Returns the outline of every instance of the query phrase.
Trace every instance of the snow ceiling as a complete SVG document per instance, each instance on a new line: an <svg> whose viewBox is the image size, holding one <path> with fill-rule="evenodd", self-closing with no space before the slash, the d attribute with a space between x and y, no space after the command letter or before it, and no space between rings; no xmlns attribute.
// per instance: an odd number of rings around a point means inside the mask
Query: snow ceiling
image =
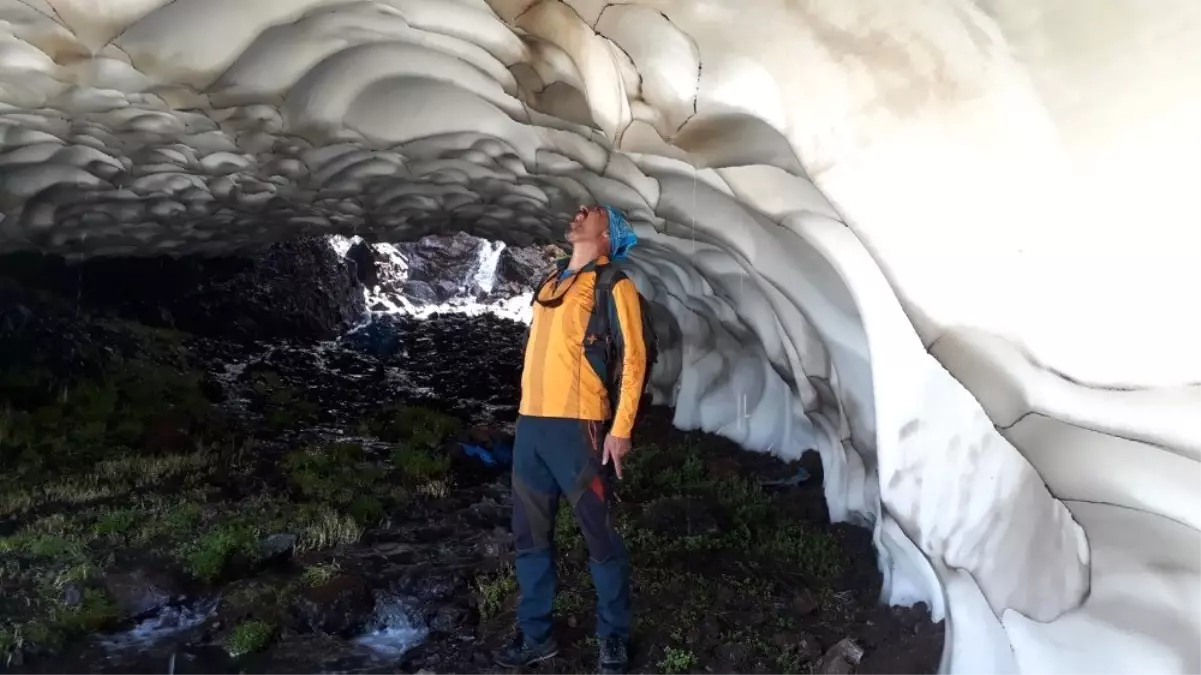
<svg viewBox="0 0 1201 675"><path fill-rule="evenodd" d="M945 672L1201 672L1201 216L1201 6L1192 0L977 0L361 0L0 0L0 250L36 248L77 256L232 251L295 235L321 233L397 239L455 230L518 244L559 239L566 215L582 202L605 201L626 207L646 241L631 265L671 349L653 376L658 399L676 405L678 426L721 432L751 449L792 457L809 448L822 453L832 515L874 527L888 602L926 601L949 622Z"/></svg>

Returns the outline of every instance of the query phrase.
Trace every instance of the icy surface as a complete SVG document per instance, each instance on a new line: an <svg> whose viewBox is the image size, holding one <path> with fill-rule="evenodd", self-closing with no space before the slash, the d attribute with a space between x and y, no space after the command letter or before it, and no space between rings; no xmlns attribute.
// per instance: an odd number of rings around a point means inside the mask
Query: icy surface
<svg viewBox="0 0 1201 675"><path fill-rule="evenodd" d="M874 526L888 602L926 601L951 622L944 668L956 672L1197 671L1198 665L1197 482L1201 476L1201 313L1201 200L1200 8L1194 0L1029 3L1015 0L883 3L660 0L399 0L335 3L328 0L0 0L0 249L37 247L82 255L231 251L253 242L315 232L396 241L456 230L517 245L556 239L579 202L604 201L626 208L644 241L627 267L653 306L665 350L651 378L658 400L675 404L678 426L719 431L751 449L792 457L811 447L822 453L831 514Z"/></svg>

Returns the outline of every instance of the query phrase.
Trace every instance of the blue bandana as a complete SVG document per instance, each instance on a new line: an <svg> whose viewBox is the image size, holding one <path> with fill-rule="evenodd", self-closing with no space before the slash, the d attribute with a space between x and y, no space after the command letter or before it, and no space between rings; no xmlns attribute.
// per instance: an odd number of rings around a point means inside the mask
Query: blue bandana
<svg viewBox="0 0 1201 675"><path fill-rule="evenodd" d="M630 251L638 242L638 238L632 227L623 214L617 209L607 205L602 205L607 212L609 228L609 235L611 247L610 259L616 263L627 258Z"/></svg>

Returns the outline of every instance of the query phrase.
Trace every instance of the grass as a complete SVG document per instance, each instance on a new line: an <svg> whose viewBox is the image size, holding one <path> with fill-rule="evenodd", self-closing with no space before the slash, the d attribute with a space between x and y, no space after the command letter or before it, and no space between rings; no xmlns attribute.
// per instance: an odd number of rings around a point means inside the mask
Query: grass
<svg viewBox="0 0 1201 675"><path fill-rule="evenodd" d="M231 657L236 658L260 651L268 646L274 638L276 630L274 626L262 620L253 619L239 624L224 640L224 647Z"/></svg>
<svg viewBox="0 0 1201 675"><path fill-rule="evenodd" d="M696 656L692 651L679 649L672 647L668 647L665 651L663 657L658 664L659 669L664 673L673 674L677 674L688 673L697 665L698 661Z"/></svg>
<svg viewBox="0 0 1201 675"><path fill-rule="evenodd" d="M179 556L184 567L192 576L207 582L213 582L225 575L230 564L236 556L242 556L246 561L253 563L259 559L259 537L256 529L251 526L239 523L220 526L209 531L194 541L186 544L179 550Z"/></svg>
<svg viewBox="0 0 1201 675"><path fill-rule="evenodd" d="M314 565L307 567L304 571L301 578L304 584L311 587L317 587L327 583L338 575L341 571L340 565L336 561L330 563Z"/></svg>
<svg viewBox="0 0 1201 675"><path fill-rule="evenodd" d="M478 597L478 605L481 617L486 620L499 616L506 608L509 598L517 593L517 582L513 566L506 566L497 572L476 578L476 589Z"/></svg>

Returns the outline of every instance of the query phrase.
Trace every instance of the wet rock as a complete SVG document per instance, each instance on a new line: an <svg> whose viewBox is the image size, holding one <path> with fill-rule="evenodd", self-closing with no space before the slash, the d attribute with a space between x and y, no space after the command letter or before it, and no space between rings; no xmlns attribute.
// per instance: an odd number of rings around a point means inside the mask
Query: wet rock
<svg viewBox="0 0 1201 675"><path fill-rule="evenodd" d="M313 631L349 637L362 631L372 617L375 601L368 584L362 577L347 574L335 578L319 586L305 590L297 600L297 612L303 624Z"/></svg>
<svg viewBox="0 0 1201 675"><path fill-rule="evenodd" d="M826 675L849 675L861 661L864 653L862 648L850 638L844 638L829 649L823 656L817 668L817 672Z"/></svg>
<svg viewBox="0 0 1201 675"><path fill-rule="evenodd" d="M182 593L181 585L174 576L166 572L153 569L142 568L128 571L110 573L104 577L105 588L120 609L124 618L130 618L150 613L165 606Z"/></svg>
<svg viewBox="0 0 1201 675"><path fill-rule="evenodd" d="M464 623L469 615L467 610L457 607L450 606L439 608L429 620L428 624L431 630L449 633L455 632L456 629Z"/></svg>

